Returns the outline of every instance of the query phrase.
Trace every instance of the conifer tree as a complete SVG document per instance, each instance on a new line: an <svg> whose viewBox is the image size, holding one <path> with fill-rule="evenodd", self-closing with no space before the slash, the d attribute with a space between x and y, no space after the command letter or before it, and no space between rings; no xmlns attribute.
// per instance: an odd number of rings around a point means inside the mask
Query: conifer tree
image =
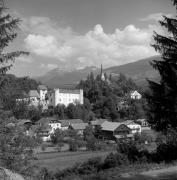
<svg viewBox="0 0 177 180"><path fill-rule="evenodd" d="M160 74L160 83L149 81L149 85L151 91L148 96L149 112L149 122L151 126L155 129L159 131L165 131L169 128L177 128L177 16L171 17L164 16L163 20L159 21L161 26L167 30L169 36L165 36L155 33L154 34L154 39L155 43L152 45L155 49L155 50L161 54L161 60L156 61L156 60L152 61L151 64ZM177 10L177 0L173 0L173 3Z"/></svg>
<svg viewBox="0 0 177 180"><path fill-rule="evenodd" d="M14 41L14 40L17 36L17 32L18 26L20 22L20 19L16 18L14 18L9 14L6 13L7 8L4 5L4 1L2 0L0 0L0 88L1 90L3 83L3 77L8 70L12 67L12 64L15 59L16 58L23 54L28 54L28 53L21 51L8 52L8 51L7 47L11 44L10 43Z"/></svg>

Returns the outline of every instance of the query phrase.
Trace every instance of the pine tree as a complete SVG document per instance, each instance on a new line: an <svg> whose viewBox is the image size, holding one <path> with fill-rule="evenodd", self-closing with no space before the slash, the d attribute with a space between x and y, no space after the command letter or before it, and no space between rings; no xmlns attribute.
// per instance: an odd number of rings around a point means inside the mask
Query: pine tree
<svg viewBox="0 0 177 180"><path fill-rule="evenodd" d="M12 67L12 64L15 59L16 58L23 54L28 54L28 53L21 51L8 52L7 48L12 41L17 37L17 33L16 32L18 28L19 22L20 24L20 19L16 18L14 18L9 14L6 13L6 9L7 9L4 5L4 1L2 0L0 0L0 89L2 89L4 76L8 70Z"/></svg>
<svg viewBox="0 0 177 180"><path fill-rule="evenodd" d="M154 33L154 38L155 42L152 46L156 49L155 50L161 54L162 59L159 61L154 60L151 64L158 71L160 75L160 83L149 81L149 85L151 90L150 94L148 95L149 113L149 122L151 126L155 129L159 131L165 131L169 128L177 128L177 18L171 18L164 16L164 20L160 21L160 25L166 29L169 35L166 37L156 33ZM177 0L173 0L173 3L177 10Z"/></svg>

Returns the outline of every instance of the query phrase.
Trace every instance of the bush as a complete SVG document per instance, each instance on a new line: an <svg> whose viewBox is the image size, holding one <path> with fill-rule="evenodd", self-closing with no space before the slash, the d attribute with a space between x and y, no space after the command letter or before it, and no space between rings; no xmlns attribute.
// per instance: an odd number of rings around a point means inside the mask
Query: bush
<svg viewBox="0 0 177 180"><path fill-rule="evenodd" d="M86 175L99 172L102 169L103 163L101 159L101 157L96 157L96 158L94 157L83 163L78 163L74 166L71 168L66 169L62 171L58 171L55 175L56 179L58 180L62 180L67 177L70 179L70 177L74 177L78 175Z"/></svg>
<svg viewBox="0 0 177 180"><path fill-rule="evenodd" d="M97 142L96 138L93 136L88 136L86 140L86 145L87 149L93 151L97 150L96 144Z"/></svg>
<svg viewBox="0 0 177 180"><path fill-rule="evenodd" d="M46 144L42 144L41 146L41 150L44 152L46 150L47 146Z"/></svg>
<svg viewBox="0 0 177 180"><path fill-rule="evenodd" d="M116 167L121 165L125 165L128 164L128 159L126 155L119 153L115 153L117 154L110 153L106 158L104 162L104 168L106 169Z"/></svg>

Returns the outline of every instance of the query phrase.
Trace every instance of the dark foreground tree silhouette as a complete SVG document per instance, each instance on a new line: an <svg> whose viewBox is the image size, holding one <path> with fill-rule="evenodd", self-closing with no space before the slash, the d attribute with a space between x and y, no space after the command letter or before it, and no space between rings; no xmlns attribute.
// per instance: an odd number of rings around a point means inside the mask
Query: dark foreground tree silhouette
<svg viewBox="0 0 177 180"><path fill-rule="evenodd" d="M24 129L18 126L18 121L13 118L6 117L2 115L3 109L0 113L0 166L6 168L10 169L17 172L24 173L28 173L29 171L30 163L33 158L33 152L32 150L35 145L35 140L30 137L26 135ZM1 95L5 91L7 86L6 82L6 73L11 67L14 60L18 57L23 54L28 54L28 53L21 51L8 52L8 48L10 44L17 36L17 31L20 20L13 17L6 12L7 8L4 5L4 1L0 0L0 91Z"/></svg>
<svg viewBox="0 0 177 180"><path fill-rule="evenodd" d="M155 61L155 60L151 63L154 68L159 71L160 77L160 83L149 81L149 84L151 91L147 97L149 106L149 122L152 127L158 131L165 131L170 128L177 128L177 17L175 16L170 18L165 16L164 17L163 21L159 21L162 27L167 30L169 36L165 36L155 33L154 34L154 39L155 43L152 45L156 51L160 53L162 58L160 61ZM177 0L172 0L174 6L177 10Z"/></svg>
<svg viewBox="0 0 177 180"><path fill-rule="evenodd" d="M20 19L14 18L9 14L8 15L6 11L7 9L4 5L4 1L2 0L0 0L0 86L1 90L3 88L4 78L5 73L12 67L12 64L15 59L16 58L23 54L28 54L27 52L21 51L8 52L8 50L6 49L10 44L17 36L18 24L19 26Z"/></svg>

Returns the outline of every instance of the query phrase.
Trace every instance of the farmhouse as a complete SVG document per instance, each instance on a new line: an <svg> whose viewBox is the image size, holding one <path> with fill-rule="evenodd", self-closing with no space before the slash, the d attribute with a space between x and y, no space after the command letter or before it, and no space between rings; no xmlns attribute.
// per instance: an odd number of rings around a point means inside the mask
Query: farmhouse
<svg viewBox="0 0 177 180"><path fill-rule="evenodd" d="M98 127L102 127L101 126L106 120L107 122L107 119L97 119L93 121L90 121L90 123L94 129Z"/></svg>
<svg viewBox="0 0 177 180"><path fill-rule="evenodd" d="M131 129L131 133L133 134L137 133L141 133L141 125L137 123L136 123L132 120L128 120L123 122L121 122Z"/></svg>
<svg viewBox="0 0 177 180"><path fill-rule="evenodd" d="M63 105L67 106L71 103L76 104L78 103L83 104L83 90L81 89L77 90L79 89L72 90L62 89L56 89L52 90L48 92L49 106L55 107L56 106L59 104L65 104Z"/></svg>
<svg viewBox="0 0 177 180"><path fill-rule="evenodd" d="M73 123L75 124L71 124L69 127L69 129L72 129L77 131L79 133L77 134L83 135L84 128L85 129L88 125L88 123Z"/></svg>
<svg viewBox="0 0 177 180"><path fill-rule="evenodd" d="M81 124L84 122L80 119L67 119L63 120L59 120L59 122L61 126L61 128L59 129L63 130L67 130L69 127L70 126L74 124Z"/></svg>
<svg viewBox="0 0 177 180"><path fill-rule="evenodd" d="M101 126L102 130L101 128L102 132L102 135L105 139L114 140L126 137L131 138L134 136L131 133L131 129L124 124L123 123L115 122L111 122L105 121Z"/></svg>

